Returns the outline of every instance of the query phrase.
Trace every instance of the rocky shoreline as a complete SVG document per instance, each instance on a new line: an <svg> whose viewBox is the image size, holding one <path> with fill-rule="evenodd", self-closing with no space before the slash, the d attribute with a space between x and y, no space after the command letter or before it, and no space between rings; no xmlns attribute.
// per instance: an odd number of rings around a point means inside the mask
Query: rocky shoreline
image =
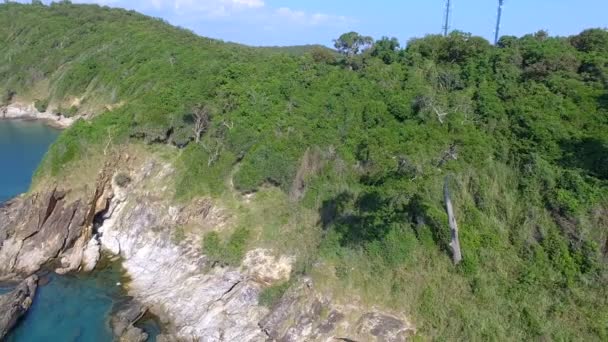
<svg viewBox="0 0 608 342"><path fill-rule="evenodd" d="M34 120L43 122L54 128L63 129L70 127L75 122L75 118L69 118L62 115L57 115L48 111L44 112L39 112L33 104L28 105L15 103L0 108L0 119L25 120Z"/></svg>
<svg viewBox="0 0 608 342"><path fill-rule="evenodd" d="M168 200L161 185L169 182L175 173L170 164L151 160L130 169L125 168L129 163L126 157L107 164L99 174L94 188L87 192L76 195L67 190L53 189L47 192L21 196L6 203L0 209L0 278L16 280L25 278L43 268L52 267L57 273L88 272L94 268L102 252L119 257L130 281L123 286L138 305L114 316L112 324L115 334L122 336L121 340L144 341L146 336L132 325L147 310L159 318L165 329L157 341L193 340L208 341L326 341L336 339L359 341L402 341L416 331L406 318L359 307L339 305L316 290L312 281L306 278L294 279L292 286L278 304L271 308L258 305L259 294L266 287L287 281L291 276L293 258L263 249L249 251L240 267L213 267L199 247L202 232L211 229L222 229L228 219L221 208L216 206L211 199L200 199L188 204L175 204ZM172 238L174 229L185 225L198 227L199 231L177 242ZM116 176L128 174L129 183L118 184Z"/></svg>

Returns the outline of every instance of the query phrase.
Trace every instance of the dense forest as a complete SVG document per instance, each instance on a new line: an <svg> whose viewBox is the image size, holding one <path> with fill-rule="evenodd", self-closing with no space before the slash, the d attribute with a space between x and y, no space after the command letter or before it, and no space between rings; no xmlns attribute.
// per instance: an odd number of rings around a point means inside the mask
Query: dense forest
<svg viewBox="0 0 608 342"><path fill-rule="evenodd" d="M336 40L336 51L316 46L292 48L254 48L208 39L134 12L92 5L7 3L0 5L0 91L2 104L19 101L35 102L38 109L88 117L64 132L52 147L38 171L38 179L74 172L71 166L109 143L171 146L179 176L175 181L175 200L186 201L202 196L220 197L227 192L254 193L270 186L289 199L291 207L318 212L318 223L297 225L299 230L316 229L320 232L300 259L297 273L325 279L327 285L412 316L421 336L435 339L512 340L544 338L554 340L608 340L608 31L592 28L572 37L553 37L542 31L521 37L503 36L495 47L482 38L461 32L413 39L403 46L394 38L373 39L349 32ZM448 223L443 196L444 183L448 183L459 226L463 259L459 265L452 264ZM213 235L204 241L210 253L223 243ZM232 240L245 245L248 235L241 229ZM330 265L332 276L318 274L319 264ZM267 295L280 297L282 287ZM234 190L224 181L231 176Z"/></svg>

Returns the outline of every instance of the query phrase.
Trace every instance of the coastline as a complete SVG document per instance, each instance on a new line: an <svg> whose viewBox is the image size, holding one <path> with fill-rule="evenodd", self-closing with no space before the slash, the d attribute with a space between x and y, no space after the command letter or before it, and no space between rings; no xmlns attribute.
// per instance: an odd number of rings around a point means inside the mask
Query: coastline
<svg viewBox="0 0 608 342"><path fill-rule="evenodd" d="M58 129L65 129L70 127L76 120L76 118L69 118L62 115L56 115L50 112L40 112L35 108L33 104L27 105L14 103L0 108L0 120L11 120L34 121L40 121L51 127Z"/></svg>

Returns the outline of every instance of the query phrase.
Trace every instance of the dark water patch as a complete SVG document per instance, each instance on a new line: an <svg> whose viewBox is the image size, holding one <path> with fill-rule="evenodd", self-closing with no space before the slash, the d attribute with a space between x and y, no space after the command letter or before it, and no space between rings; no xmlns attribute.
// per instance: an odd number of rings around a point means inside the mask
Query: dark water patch
<svg viewBox="0 0 608 342"><path fill-rule="evenodd" d="M134 325L141 329L148 334L149 338L148 337L148 342L156 342L156 337L162 333L161 329L160 320L154 315L148 312Z"/></svg>

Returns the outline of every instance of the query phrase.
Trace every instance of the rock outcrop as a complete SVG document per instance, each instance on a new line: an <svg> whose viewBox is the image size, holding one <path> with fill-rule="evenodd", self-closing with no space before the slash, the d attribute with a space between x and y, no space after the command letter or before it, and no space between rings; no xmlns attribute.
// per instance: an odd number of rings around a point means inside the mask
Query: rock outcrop
<svg viewBox="0 0 608 342"><path fill-rule="evenodd" d="M267 308L258 304L259 293L266 287L285 282L291 276L294 257L274 254L272 250L257 248L247 253L240 267L215 267L201 251L201 238L206 231L224 229L230 219L223 209L214 205L212 199L199 199L187 204L172 203L166 186L174 175L171 165L158 162L147 162L136 168L122 170L117 164L109 165L100 173L95 190L77 199L60 190L20 197L0 207L0 277L26 277L54 260L60 261L59 273L92 270L101 250L120 257L130 280L125 286L128 293L162 321L165 330L159 340L244 341L325 341L337 339L360 341L403 341L414 329L405 318L359 307L339 305L317 291L308 279L297 281L275 307ZM125 341L142 341L145 335L132 324L143 311L141 307L122 312L111 321L117 337ZM176 231L185 226L195 229L176 238ZM129 184L115 181L123 174L128 173Z"/></svg>
<svg viewBox="0 0 608 342"><path fill-rule="evenodd" d="M57 115L50 112L39 112L33 104L28 105L20 104L11 104L4 107L0 107L0 119L12 119L35 120L40 120L45 122L51 126L59 128L66 128L70 126L75 122L75 118L69 118L62 115Z"/></svg>
<svg viewBox="0 0 608 342"><path fill-rule="evenodd" d="M22 282L12 291L4 295L0 295L0 340L2 340L18 321L28 310L33 302L37 287L38 276L33 275Z"/></svg>
<svg viewBox="0 0 608 342"><path fill-rule="evenodd" d="M68 203L64 200L65 192L54 190L44 194L37 194L27 197L21 197L7 203L0 210L0 277L27 276L39 270L42 265L66 252L83 233L83 228L86 224L88 210L87 205L79 201Z"/></svg>
<svg viewBox="0 0 608 342"><path fill-rule="evenodd" d="M173 173L169 166L157 164L147 164L132 175L132 184L125 188L114 183L112 200L99 228L101 245L106 251L122 258L124 268L132 280L127 286L128 293L149 307L151 311L165 321L171 335L169 339L216 341L264 341L266 337L257 324L269 310L258 305L258 296L262 286L246 269L211 268L206 257L201 253L199 239L203 232L185 237L183 241L175 241L172 235L178 226L197 222L201 229L210 228L223 224L224 218L220 209L209 205L209 201L196 201L190 206L178 206L166 200L164 196L152 196L147 187L139 187L138 183L145 181L166 185Z"/></svg>
<svg viewBox="0 0 608 342"><path fill-rule="evenodd" d="M304 277L297 286L292 286L259 324L271 341L324 341L339 340L348 341L393 342L404 341L415 332L415 328L406 319L375 311L365 312L358 306L349 306L332 303L331 298L324 296L314 289L313 281Z"/></svg>

